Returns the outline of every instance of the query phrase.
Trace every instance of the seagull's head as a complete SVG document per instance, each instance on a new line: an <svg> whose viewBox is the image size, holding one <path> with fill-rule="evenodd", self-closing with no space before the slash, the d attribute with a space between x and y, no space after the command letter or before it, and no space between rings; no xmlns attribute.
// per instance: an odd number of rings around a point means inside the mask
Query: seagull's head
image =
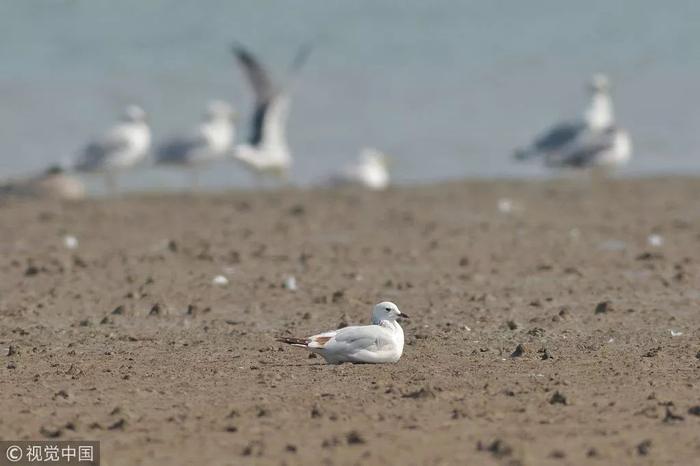
<svg viewBox="0 0 700 466"><path fill-rule="evenodd" d="M122 116L123 121L133 123L144 122L146 118L146 114L144 110L140 107L136 105L128 105L124 110Z"/></svg>
<svg viewBox="0 0 700 466"><path fill-rule="evenodd" d="M389 302L382 302L376 305L375 304L372 314L372 323L377 324L383 321L395 321L400 318L408 318L408 315L400 311L396 304Z"/></svg>
<svg viewBox="0 0 700 466"><path fill-rule="evenodd" d="M593 93L608 93L610 88L610 83L609 79L606 75L601 73L598 73L592 76L588 84L589 90Z"/></svg>
<svg viewBox="0 0 700 466"><path fill-rule="evenodd" d="M210 121L213 120L232 120L235 118L236 114L232 106L225 101L217 100L209 102L205 114L205 119Z"/></svg>

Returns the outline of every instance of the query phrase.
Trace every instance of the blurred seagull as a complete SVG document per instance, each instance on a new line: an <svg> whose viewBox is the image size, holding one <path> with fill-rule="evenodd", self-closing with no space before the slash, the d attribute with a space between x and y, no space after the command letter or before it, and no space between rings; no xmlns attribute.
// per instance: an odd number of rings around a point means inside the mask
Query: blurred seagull
<svg viewBox="0 0 700 466"><path fill-rule="evenodd" d="M332 185L354 184L362 186L372 190L384 190L389 186L388 157L380 151L374 148L365 148L360 151L358 159L355 163L346 167L339 173L331 178L330 183Z"/></svg>
<svg viewBox="0 0 700 466"><path fill-rule="evenodd" d="M163 165L172 165L190 168L192 175L192 184L195 189L198 185L198 172L202 165L212 162L225 159L231 150L235 136L235 129L233 121L235 116L234 110L228 103L217 100L209 103L206 111L200 124L191 134L172 138L161 145L156 152L156 163Z"/></svg>
<svg viewBox="0 0 700 466"><path fill-rule="evenodd" d="M578 138L576 142L561 152L548 154L545 159L545 165L558 168L566 167L573 168L599 168L605 170L609 170L626 164L631 159L632 146L631 139L625 130L615 126L611 126L599 131L590 131Z"/></svg>
<svg viewBox="0 0 700 466"><path fill-rule="evenodd" d="M108 189L113 192L116 190L116 173L133 167L145 159L151 146L151 133L146 120L146 115L143 109L135 105L130 105L125 109L120 121L101 136L92 141L86 146L74 165L75 170L82 172L99 172L105 174Z"/></svg>
<svg viewBox="0 0 700 466"><path fill-rule="evenodd" d="M581 136L588 131L602 131L614 124L613 108L609 92L609 80L605 75L596 74L591 79L588 85L588 89L591 95L590 102L581 119L572 121L563 122L556 125L546 132L538 137L530 147L515 150L515 159L524 160L540 156L547 157L560 151L564 150Z"/></svg>
<svg viewBox="0 0 700 466"><path fill-rule="evenodd" d="M24 179L14 180L3 185L0 185L0 195L5 195L13 197L26 197L65 200L78 200L84 198L86 192L85 187L81 180L68 174L60 166L53 166L41 174Z"/></svg>
<svg viewBox="0 0 700 466"><path fill-rule="evenodd" d="M290 78L286 87L282 88L275 87L267 71L260 63L257 58L240 44L234 44L233 52L246 75L255 94L255 106L251 120L251 132L247 143L236 147L233 156L260 178L266 175L271 175L283 180L287 179L292 160L286 137L286 125L289 111L292 80L306 61L311 49L310 45L306 45L301 48L290 67Z"/></svg>
<svg viewBox="0 0 700 466"><path fill-rule="evenodd" d="M396 319L409 317L401 312L393 302L381 302L374 307L371 317L371 325L363 326L351 326L303 338L280 337L278 341L292 345L305 348L312 352L320 355L330 364L338 364L346 362L357 363L397 363L402 354L404 343L404 335L403 330Z"/></svg>

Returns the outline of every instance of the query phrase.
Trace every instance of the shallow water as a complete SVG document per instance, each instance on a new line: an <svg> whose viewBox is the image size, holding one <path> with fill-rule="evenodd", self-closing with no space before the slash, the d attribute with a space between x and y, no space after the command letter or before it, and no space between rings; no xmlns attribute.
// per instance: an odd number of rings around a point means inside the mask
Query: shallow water
<svg viewBox="0 0 700 466"><path fill-rule="evenodd" d="M54 161L71 158L89 136L100 132L127 102L141 103L149 112L156 140L196 122L207 99L226 98L246 115L252 104L246 82L227 51L234 38L247 44L278 72L283 72L299 44L314 37L320 42L303 74L293 107L289 135L296 160L293 179L299 183L313 182L354 157L360 147L373 144L395 158L395 178L402 182L419 182L466 176L533 176L541 173L537 167L514 164L509 157L512 150L558 119L577 115L584 102L583 83L592 72L605 71L612 76L618 121L632 132L636 155L626 174L700 172L700 110L697 103L700 89L700 2L691 1L657 2L649 0L567 2L543 0L529 2L481 1L291 1L237 2L210 0L179 2L160 0L81 1L0 0L0 178L29 172ZM187 176L174 170L148 168L124 177L123 183L134 189L186 186ZM251 179L234 164L208 170L203 179L208 187L248 185Z"/></svg>

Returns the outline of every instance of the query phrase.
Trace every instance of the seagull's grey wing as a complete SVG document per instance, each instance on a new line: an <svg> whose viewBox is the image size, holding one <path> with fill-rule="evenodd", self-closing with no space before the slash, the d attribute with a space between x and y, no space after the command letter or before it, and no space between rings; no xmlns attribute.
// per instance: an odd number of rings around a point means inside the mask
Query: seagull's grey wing
<svg viewBox="0 0 700 466"><path fill-rule="evenodd" d="M539 152L549 152L558 150L571 143L580 135L582 131L586 129L586 124L579 122L566 122L555 126L547 132L536 139L534 146Z"/></svg>
<svg viewBox="0 0 700 466"><path fill-rule="evenodd" d="M100 139L92 142L85 146L75 166L76 170L83 170L88 171L100 168L100 166L106 158L120 151L125 150L129 147L130 142L126 138L116 134L110 134Z"/></svg>
<svg viewBox="0 0 700 466"><path fill-rule="evenodd" d="M255 57L255 56L240 44L234 44L233 51L250 82L256 96L257 105L268 102L275 94L275 90L271 79L267 71Z"/></svg>
<svg viewBox="0 0 700 466"><path fill-rule="evenodd" d="M546 155L561 150L575 141L586 128L586 125L582 122L564 122L553 127L546 132L537 137L532 145L526 148L516 150L514 156L517 160L526 160L533 157Z"/></svg>
<svg viewBox="0 0 700 466"><path fill-rule="evenodd" d="M347 327L337 330L335 337L326 347L329 351L351 354L360 351L379 351L386 346L391 345L392 341L391 336L385 329L377 325L370 325L366 326L357 326Z"/></svg>
<svg viewBox="0 0 700 466"><path fill-rule="evenodd" d="M609 128L608 130L602 131L591 131L583 137L581 141L570 148L559 154L554 154L546 159L547 165L552 166L568 166L577 168L589 166L594 163L597 157L603 152L612 149L614 145L615 128Z"/></svg>
<svg viewBox="0 0 700 466"><path fill-rule="evenodd" d="M193 137L182 137L174 138L162 144L158 149L156 153L156 161L163 164L183 162L195 152L203 148L207 144L203 137Z"/></svg>

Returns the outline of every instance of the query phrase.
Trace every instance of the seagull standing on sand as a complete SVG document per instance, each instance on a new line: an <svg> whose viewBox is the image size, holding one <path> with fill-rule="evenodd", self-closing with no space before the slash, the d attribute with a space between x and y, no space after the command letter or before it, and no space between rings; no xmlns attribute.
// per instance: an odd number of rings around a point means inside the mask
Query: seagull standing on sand
<svg viewBox="0 0 700 466"><path fill-rule="evenodd" d="M247 143L235 147L234 157L260 178L269 175L286 181L292 162L292 158L286 138L286 130L290 101L290 86L279 89L274 86L267 71L253 55L241 45L236 44L233 48L233 52L246 75L255 94L255 106L251 121L251 132ZM311 48L307 46L301 49L291 67L291 72L295 74L299 71L306 60Z"/></svg>
<svg viewBox="0 0 700 466"><path fill-rule="evenodd" d="M89 143L84 149L73 167L79 172L99 172L105 174L107 185L111 192L116 190L116 173L133 167L145 159L151 146L151 132L146 120L146 115L143 109L135 105L130 105L125 109L120 121L100 137Z"/></svg>
<svg viewBox="0 0 700 466"><path fill-rule="evenodd" d="M402 354L404 343L404 332L396 319L409 317L401 312L393 302L381 302L374 307L371 317L371 325L363 326L351 326L315 335L305 338L298 338L280 337L278 341L307 349L312 352L320 355L330 364L340 364L345 362L358 363L394 363L398 362Z"/></svg>
<svg viewBox="0 0 700 466"><path fill-rule="evenodd" d="M355 163L346 167L339 173L331 178L330 183L332 185L354 184L362 186L372 190L384 190L389 186L388 159L386 155L377 149L371 148L365 148L360 151L358 159Z"/></svg>
<svg viewBox="0 0 700 466"><path fill-rule="evenodd" d="M580 137L588 131L602 131L614 124L613 108L609 92L609 82L607 77L601 74L593 76L589 84L589 91L591 95L589 106L584 113L582 119L564 122L556 125L536 139L532 145L526 148L516 150L515 159L524 160L541 156L547 157L564 150L572 144Z"/></svg>
<svg viewBox="0 0 700 466"><path fill-rule="evenodd" d="M193 187L197 188L199 169L205 164L225 159L232 148L235 136L235 128L233 122L235 113L230 105L222 101L211 101L208 106L201 123L190 135L175 137L161 145L158 149L156 155L156 164L186 167L191 170Z"/></svg>

